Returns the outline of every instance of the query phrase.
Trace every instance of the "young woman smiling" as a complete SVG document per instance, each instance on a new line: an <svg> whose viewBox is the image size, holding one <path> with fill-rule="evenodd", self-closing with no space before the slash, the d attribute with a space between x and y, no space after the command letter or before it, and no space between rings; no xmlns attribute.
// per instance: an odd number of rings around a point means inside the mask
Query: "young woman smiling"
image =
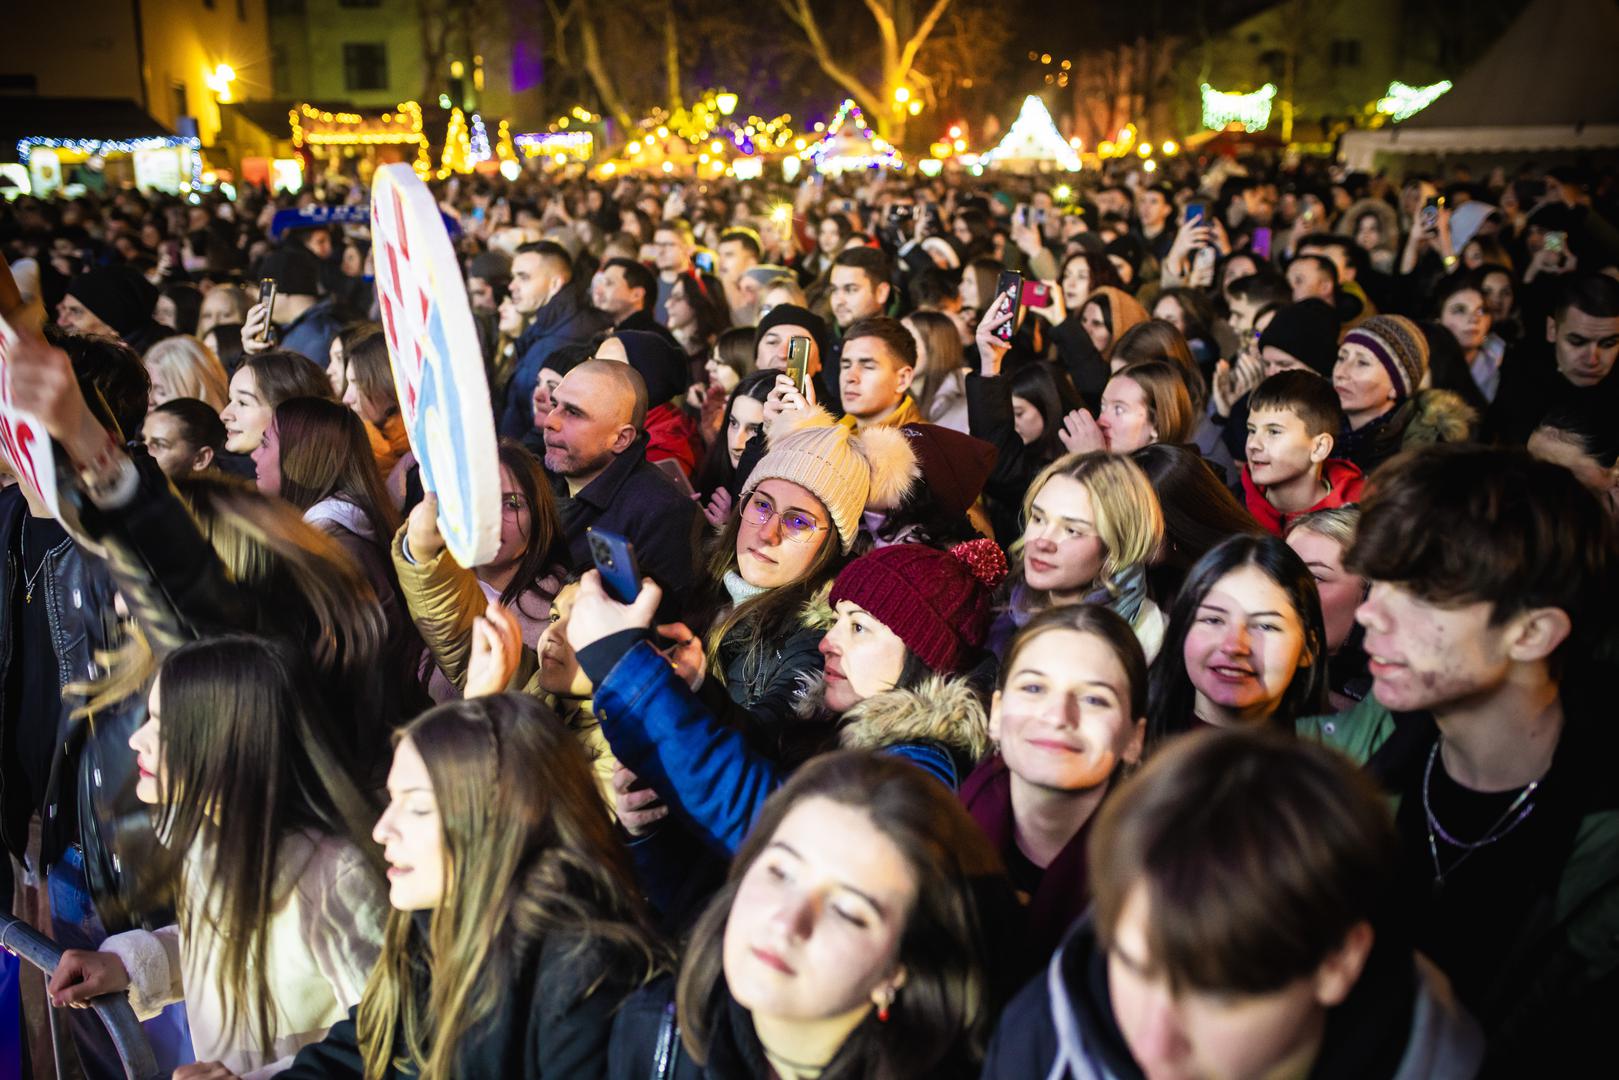
<svg viewBox="0 0 1619 1080"><path fill-rule="evenodd" d="M1034 617L1014 638L991 704L989 732L998 750L969 776L961 788L962 802L1000 852L1020 897L1028 904L1026 954L1031 970L1043 963L1089 904L1085 851L1088 824L1119 776L1141 759L1146 724L1147 662L1129 623L1103 606L1080 604L1049 609Z"/></svg>
<svg viewBox="0 0 1619 1080"><path fill-rule="evenodd" d="M1012 573L1007 605L990 633L991 649L1003 656L1014 632L1039 611L1049 607L1086 602L1101 603L1128 619L1149 657L1155 655L1164 633L1165 617L1147 593L1146 568L1163 543L1163 516L1151 484L1143 471L1128 458L1101 453L1065 455L1041 472L1030 486L1023 502L1024 532L1011 549Z"/></svg>
<svg viewBox="0 0 1619 1080"><path fill-rule="evenodd" d="M1278 537L1234 536L1209 551L1190 572L1172 611L1163 650L1151 669L1149 683L1149 745L1155 747L1171 735L1199 727L1264 726L1291 731L1295 720L1324 711L1327 691L1326 636L1315 580L1301 558Z"/></svg>
<svg viewBox="0 0 1619 1080"><path fill-rule="evenodd" d="M550 712L526 695L502 694L436 707L401 730L388 779L389 804L372 831L386 858L392 908L379 959L358 1008L320 1043L304 1049L284 1076L291 1080L338 1078L447 1080L452 1077L562 1078L600 1076L605 1070L612 1016L629 993L665 968L665 957L645 926L625 859L578 745Z"/></svg>
<svg viewBox="0 0 1619 1080"><path fill-rule="evenodd" d="M920 771L880 755L844 751L812 761L770 799L691 938L678 979L652 984L626 1004L614 1028L609 1080L735 1080L772 1076L785 1080L964 1078L975 1076L1005 987L1009 950L998 947L1013 921L1013 907L994 851L947 791Z"/></svg>

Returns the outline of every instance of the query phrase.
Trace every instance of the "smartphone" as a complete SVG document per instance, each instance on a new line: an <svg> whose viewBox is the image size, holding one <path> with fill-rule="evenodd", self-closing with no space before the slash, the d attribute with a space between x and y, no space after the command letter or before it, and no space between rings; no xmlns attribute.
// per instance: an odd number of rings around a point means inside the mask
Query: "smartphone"
<svg viewBox="0 0 1619 1080"><path fill-rule="evenodd" d="M485 220L486 214L485 208L481 206L476 206L472 208L470 215L473 221L481 222Z"/></svg>
<svg viewBox="0 0 1619 1080"><path fill-rule="evenodd" d="M1197 202L1187 203L1183 210L1183 222L1188 225L1194 224L1200 221L1205 215L1205 209L1203 204Z"/></svg>
<svg viewBox="0 0 1619 1080"><path fill-rule="evenodd" d="M809 377L808 371L811 339L806 337L796 337L789 340L786 374L792 379L794 386L802 396L808 397L807 388Z"/></svg>
<svg viewBox="0 0 1619 1080"><path fill-rule="evenodd" d="M1566 233L1561 231L1549 231L1544 234L1542 245L1543 250L1560 254L1566 250Z"/></svg>
<svg viewBox="0 0 1619 1080"><path fill-rule="evenodd" d="M670 459L663 459L654 463L655 467L661 469L681 493L689 498L696 494L685 472L677 461Z"/></svg>
<svg viewBox="0 0 1619 1080"><path fill-rule="evenodd" d="M1014 211L1014 223L1019 227L1026 227L1029 223L1029 206L1025 203L1018 203Z"/></svg>
<svg viewBox="0 0 1619 1080"><path fill-rule="evenodd" d="M1437 226L1440 209L1444 207L1445 201L1444 196L1434 196L1427 199L1420 214L1420 220L1424 231L1433 231Z"/></svg>
<svg viewBox="0 0 1619 1080"><path fill-rule="evenodd" d="M1023 281L1022 275L1015 272L1007 271L1000 274L996 290L997 296L1010 296L1012 305L1011 318L997 328L996 335L1002 342L1010 343L1014 335L1022 303Z"/></svg>
<svg viewBox="0 0 1619 1080"><path fill-rule="evenodd" d="M704 251L697 251L693 257L693 262L702 272L712 274L714 271L714 258L711 252Z"/></svg>
<svg viewBox="0 0 1619 1080"><path fill-rule="evenodd" d="M266 315L264 328L260 335L259 341L267 343L271 340L270 336L273 323L273 309L276 293L276 281L271 278L265 278L260 281L258 299L260 304L265 307Z"/></svg>
<svg viewBox="0 0 1619 1080"><path fill-rule="evenodd" d="M1254 228L1251 239L1250 250L1256 256L1267 259L1271 256L1272 230L1268 227L1261 226Z"/></svg>
<svg viewBox="0 0 1619 1080"><path fill-rule="evenodd" d="M639 594L641 583L632 545L627 539L616 534L591 528L587 530L587 538L593 560L609 596L621 603L631 604Z"/></svg>
<svg viewBox="0 0 1619 1080"><path fill-rule="evenodd" d="M1021 288L1020 299L1020 304L1025 307L1038 308L1045 308L1051 305L1053 294L1051 286L1044 281L1024 281Z"/></svg>

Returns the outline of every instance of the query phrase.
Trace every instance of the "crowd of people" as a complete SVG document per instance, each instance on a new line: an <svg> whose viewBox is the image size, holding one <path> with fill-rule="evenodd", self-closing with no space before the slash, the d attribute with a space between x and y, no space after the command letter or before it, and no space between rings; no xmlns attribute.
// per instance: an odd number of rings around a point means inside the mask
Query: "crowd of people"
<svg viewBox="0 0 1619 1080"><path fill-rule="evenodd" d="M1581 168L1389 178L1303 163L1178 160L1156 173L922 178L871 173L799 184L476 177L434 185L462 263L499 444L500 547L483 566L455 561L400 414L364 228L305 218L278 232L277 212L365 202L365 188L332 176L304 195L101 195L0 205L0 245L21 293L8 392L54 439L59 507L8 474L0 498L0 781L11 907L69 951L24 1004L32 1065L75 1057L87 1077L124 1075L89 1001L124 994L176 1077L1048 1078L1449 1078L1564 1074L1606 1059L1605 1024L1619 1005L1619 738L1608 720L1619 605L1619 176ZM628 540L642 582L630 596L595 569L592 534Z"/></svg>

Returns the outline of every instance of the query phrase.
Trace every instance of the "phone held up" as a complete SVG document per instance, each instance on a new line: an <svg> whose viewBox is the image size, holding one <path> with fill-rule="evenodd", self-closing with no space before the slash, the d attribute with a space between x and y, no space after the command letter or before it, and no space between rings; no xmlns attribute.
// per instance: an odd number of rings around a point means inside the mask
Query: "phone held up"
<svg viewBox="0 0 1619 1080"><path fill-rule="evenodd" d="M265 307L265 322L259 337L260 342L268 343L271 341L271 330L273 323L273 310L277 287L274 278L263 278L260 283L258 298L259 304Z"/></svg>
<svg viewBox="0 0 1619 1080"><path fill-rule="evenodd" d="M790 338L787 361L786 373L792 381L795 388L803 396L808 397L807 385L810 377L808 372L811 340L805 337Z"/></svg>
<svg viewBox="0 0 1619 1080"><path fill-rule="evenodd" d="M622 536L602 530L590 529L587 534L591 555L608 595L620 603L629 604L634 602L641 588L641 580L632 544Z"/></svg>
<svg viewBox="0 0 1619 1080"><path fill-rule="evenodd" d="M1014 336L1023 301L1023 279L1021 274L1015 272L1007 271L1001 273L997 285L997 296L1007 296L1011 304L1011 317L995 329L996 336L1002 341L1009 344Z"/></svg>

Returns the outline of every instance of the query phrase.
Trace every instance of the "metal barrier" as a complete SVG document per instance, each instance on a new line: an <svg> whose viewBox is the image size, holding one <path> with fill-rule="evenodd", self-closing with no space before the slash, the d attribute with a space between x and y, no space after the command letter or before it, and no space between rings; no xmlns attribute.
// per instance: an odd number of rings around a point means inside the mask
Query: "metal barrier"
<svg viewBox="0 0 1619 1080"><path fill-rule="evenodd" d="M158 1080L163 1076L137 1019L124 994L114 993L95 998L90 1004L104 1025L124 1067L126 1080ZM0 913L0 947L39 969L48 977L54 970L63 953L62 949L32 927L11 915Z"/></svg>

